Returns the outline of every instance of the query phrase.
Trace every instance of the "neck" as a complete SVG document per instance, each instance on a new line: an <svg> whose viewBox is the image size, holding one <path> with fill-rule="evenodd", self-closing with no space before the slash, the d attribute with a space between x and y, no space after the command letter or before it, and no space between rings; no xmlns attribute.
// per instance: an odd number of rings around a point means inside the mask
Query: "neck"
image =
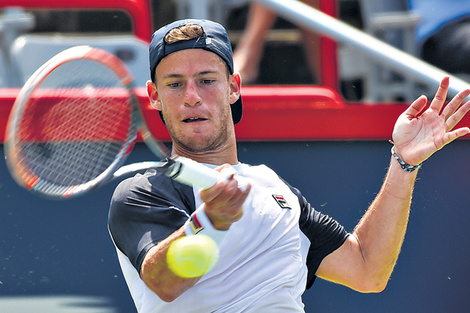
<svg viewBox="0 0 470 313"><path fill-rule="evenodd" d="M229 164L234 165L238 163L237 148L236 141L233 133L233 136L222 145L218 147L213 150L201 151L192 151L180 145L173 141L172 156L181 156L189 158L201 163L204 163L216 165Z"/></svg>

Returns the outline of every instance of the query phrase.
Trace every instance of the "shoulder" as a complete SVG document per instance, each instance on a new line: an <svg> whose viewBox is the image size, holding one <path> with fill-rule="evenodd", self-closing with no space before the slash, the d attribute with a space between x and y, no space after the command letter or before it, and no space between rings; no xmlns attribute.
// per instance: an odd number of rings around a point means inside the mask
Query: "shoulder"
<svg viewBox="0 0 470 313"><path fill-rule="evenodd" d="M156 215L160 216L171 210L182 211L183 215L190 215L195 209L195 200L193 188L174 181L166 176L161 174L157 174L154 170L150 170L143 174L138 174L121 182L116 188L112 197L110 205L109 218L109 222L115 222L119 220L139 219L139 215L144 220L149 219L149 215Z"/></svg>
<svg viewBox="0 0 470 313"><path fill-rule="evenodd" d="M145 203L150 205L153 204L169 204L175 202L191 202L194 200L194 196L192 187L181 184L162 174L158 174L153 170L149 170L143 174L138 174L133 177L123 180L116 188L112 197L111 203L121 203L134 204Z"/></svg>

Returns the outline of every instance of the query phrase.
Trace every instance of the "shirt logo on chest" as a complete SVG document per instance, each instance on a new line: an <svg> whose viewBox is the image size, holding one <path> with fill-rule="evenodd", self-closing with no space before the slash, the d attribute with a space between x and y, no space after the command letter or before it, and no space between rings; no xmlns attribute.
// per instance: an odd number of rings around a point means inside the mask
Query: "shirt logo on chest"
<svg viewBox="0 0 470 313"><path fill-rule="evenodd" d="M279 195L274 195L274 194L272 195L275 200L282 209L291 209L289 205L284 197L285 196Z"/></svg>

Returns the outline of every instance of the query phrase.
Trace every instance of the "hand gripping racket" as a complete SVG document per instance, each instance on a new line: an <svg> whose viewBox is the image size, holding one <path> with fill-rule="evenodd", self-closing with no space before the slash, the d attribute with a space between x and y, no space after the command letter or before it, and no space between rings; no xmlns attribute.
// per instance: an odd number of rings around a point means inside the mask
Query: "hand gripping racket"
<svg viewBox="0 0 470 313"><path fill-rule="evenodd" d="M97 188L115 179L130 175L148 168L154 168L183 183L207 189L226 176L192 160L180 157L170 158L160 162L143 162L123 166L125 160L132 149L139 132L150 150L160 159L168 156L168 151L164 144L156 141L145 125L137 99L133 92L133 78L128 69L120 59L104 50L87 46L76 46L59 53L44 64L31 76L20 91L10 114L7 126L5 149L5 154L8 167L13 177L19 185L39 195L55 199L61 199L78 196Z"/></svg>

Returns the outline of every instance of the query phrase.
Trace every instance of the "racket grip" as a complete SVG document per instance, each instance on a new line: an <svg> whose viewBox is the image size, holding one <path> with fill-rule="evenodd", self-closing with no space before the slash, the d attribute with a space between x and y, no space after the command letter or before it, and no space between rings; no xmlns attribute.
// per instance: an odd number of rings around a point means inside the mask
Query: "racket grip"
<svg viewBox="0 0 470 313"><path fill-rule="evenodd" d="M238 182L239 187L243 192L247 187L247 182L242 177L236 176L237 172L233 167L226 168L219 172L193 160L183 157L177 157L173 159L174 162L166 173L167 176L179 182L192 186L194 185L204 189L207 189L215 185L218 181L226 179L234 175Z"/></svg>
<svg viewBox="0 0 470 313"><path fill-rule="evenodd" d="M208 167L193 160L183 157L177 157L173 159L174 162L167 172L166 175L173 179L177 181L191 186L194 185L204 189L207 189L213 186L220 180L225 178L221 173L209 168Z"/></svg>

